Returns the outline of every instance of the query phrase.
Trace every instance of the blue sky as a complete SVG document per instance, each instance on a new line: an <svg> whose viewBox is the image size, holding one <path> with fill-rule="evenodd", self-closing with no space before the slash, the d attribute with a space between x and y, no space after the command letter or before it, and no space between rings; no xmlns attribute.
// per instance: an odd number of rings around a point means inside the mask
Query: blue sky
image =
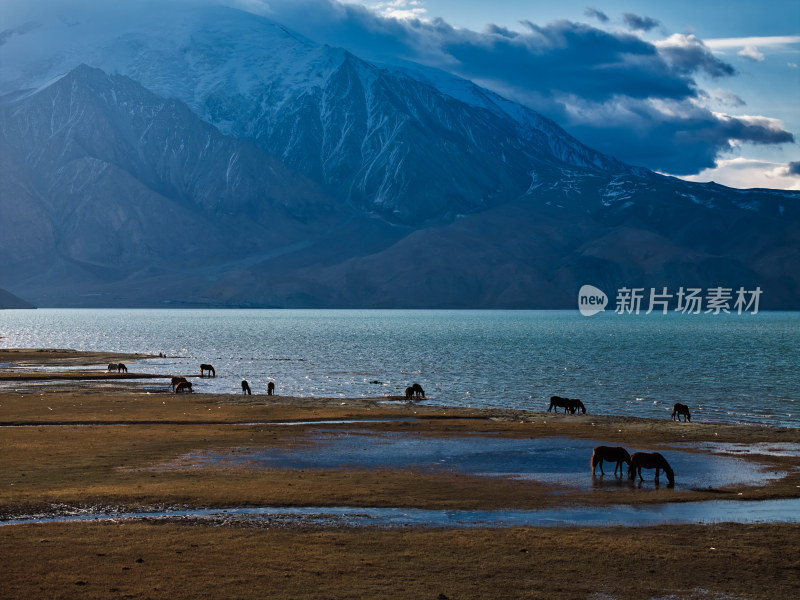
<svg viewBox="0 0 800 600"><path fill-rule="evenodd" d="M710 0L626 1L416 0L230 0L235 4L271 17L318 41L342 46L365 58L389 60L401 58L448 70L527 105L553 119L585 143L625 161L696 181L714 181L735 187L800 188L800 1L774 0L765 3Z"/></svg>

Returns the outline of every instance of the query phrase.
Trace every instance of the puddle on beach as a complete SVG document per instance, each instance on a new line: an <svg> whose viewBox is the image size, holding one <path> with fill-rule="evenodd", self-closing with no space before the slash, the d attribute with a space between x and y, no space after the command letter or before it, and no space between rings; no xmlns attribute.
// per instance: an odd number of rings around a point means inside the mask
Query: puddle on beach
<svg viewBox="0 0 800 600"><path fill-rule="evenodd" d="M536 510L469 511L465 510L434 510L399 508L328 507L270 507L186 510L182 509L142 512L104 512L88 510L56 516L30 516L0 522L0 526L38 523L137 520L192 520L217 525L261 522L269 526L314 525L326 527L338 526L357 527L369 526L390 527L444 527L459 528L482 527L559 526L647 526L668 523L695 523L706 524L726 522L747 523L800 523L800 499L753 501L717 501L678 503L644 506L615 505L604 507L589 507L583 506Z"/></svg>
<svg viewBox="0 0 800 600"><path fill-rule="evenodd" d="M701 442L697 443L684 443L672 444L675 448L690 447L714 453L787 457L800 457L800 444L789 442L764 442L748 444L744 443Z"/></svg>
<svg viewBox="0 0 800 600"><path fill-rule="evenodd" d="M590 462L593 448L603 442L565 438L508 439L476 435L442 438L401 433L376 433L365 430L338 431L323 430L298 438L299 445L291 447L236 447L228 450L187 455L177 461L162 466L170 469L214 465L224 466L245 465L251 468L276 469L397 469L454 471L480 476L528 479L573 489L628 489L632 485L627 478L613 475L614 463L604 463L605 475L592 476ZM699 454L676 450L664 450L664 454L675 472L675 489L706 489L737 485L758 485L783 477L785 473L766 469L762 466L736 457ZM644 480L640 487L655 489L654 470L643 470ZM662 472L660 485L666 485L666 477ZM627 448L632 454L637 448Z"/></svg>

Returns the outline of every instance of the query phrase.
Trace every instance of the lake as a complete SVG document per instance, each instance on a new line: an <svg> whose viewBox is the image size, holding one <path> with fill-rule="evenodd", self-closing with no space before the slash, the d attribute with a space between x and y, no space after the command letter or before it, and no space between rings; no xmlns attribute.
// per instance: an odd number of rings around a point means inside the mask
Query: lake
<svg viewBox="0 0 800 600"><path fill-rule="evenodd" d="M576 311L347 310L174 309L43 309L0 311L0 345L7 347L35 347L167 354L129 367L131 371L177 374L199 373L199 363L213 363L218 377L194 380L196 392L241 392L240 381L247 378L255 393L266 393L267 381L274 381L279 395L342 397L401 396L408 385L417 381L426 389L426 404L547 410L552 394L582 399L589 413L669 419L673 402L689 404L695 421L800 427L800 312L759 312L755 314L617 314L609 311L586 318Z"/></svg>

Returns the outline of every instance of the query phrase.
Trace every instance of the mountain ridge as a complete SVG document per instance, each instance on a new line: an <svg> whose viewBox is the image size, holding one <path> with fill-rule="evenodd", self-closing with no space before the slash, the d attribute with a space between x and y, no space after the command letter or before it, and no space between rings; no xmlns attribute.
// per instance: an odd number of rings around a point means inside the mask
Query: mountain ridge
<svg viewBox="0 0 800 600"><path fill-rule="evenodd" d="M196 15L165 42L162 29L107 40L96 64L114 63L116 74L81 64L54 81L0 100L0 282L45 306L169 306L573 308L579 286L591 282L609 290L622 286L762 285L764 308L800 308L799 193L764 190L734 190L711 184L694 184L631 167L589 149L548 120L470 82L421 68L376 66L342 50L319 45L272 22L230 9L206 23Z"/></svg>

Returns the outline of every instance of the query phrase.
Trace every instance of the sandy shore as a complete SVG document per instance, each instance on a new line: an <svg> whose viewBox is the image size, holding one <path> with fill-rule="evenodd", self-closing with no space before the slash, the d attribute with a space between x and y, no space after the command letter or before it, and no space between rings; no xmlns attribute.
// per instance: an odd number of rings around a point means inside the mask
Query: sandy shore
<svg viewBox="0 0 800 600"><path fill-rule="evenodd" d="M558 485L406 469L310 470L202 467L173 469L164 466L186 454L236 447L284 447L303 443L297 427L287 428L280 423L327 420L371 420L358 429L439 437L481 435L502 438L570 437L659 450L675 442L800 443L799 430L588 415L452 408L388 402L386 398L340 399L170 393L163 372L145 380L120 380L98 368L94 380L37 380L36 366L87 366L144 360L146 356L62 351L0 351L0 363L15 363L13 371L0 371L0 379L15 387L0 392L0 517L95 507L345 506L459 509L533 509L568 503L602 506L721 499L749 500L799 497L800 457L752 454L743 457L786 473L783 478L758 485L711 489L562 490ZM270 526L251 529L244 523L223 526L190 521L20 525L0 527L0 553L7 579L0 597L220 597L577 598L728 597L789 598L800 584L800 525L691 525L636 528L537 528L461 530L398 530ZM351 425L328 425L328 429L348 431ZM10 373L32 377L14 381Z"/></svg>

